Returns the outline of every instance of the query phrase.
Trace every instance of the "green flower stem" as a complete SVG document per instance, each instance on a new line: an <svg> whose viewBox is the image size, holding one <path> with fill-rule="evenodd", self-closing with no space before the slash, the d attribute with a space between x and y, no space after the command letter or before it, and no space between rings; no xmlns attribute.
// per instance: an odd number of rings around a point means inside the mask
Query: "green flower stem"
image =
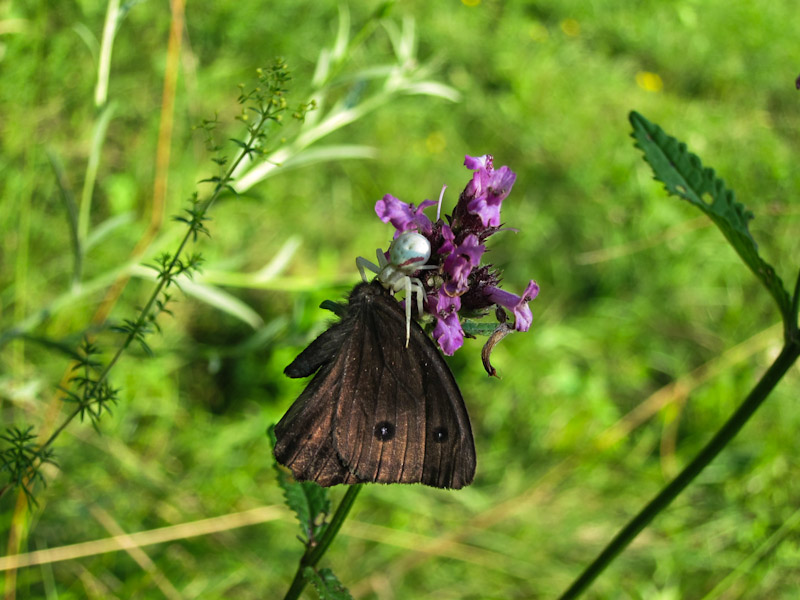
<svg viewBox="0 0 800 600"><path fill-rule="evenodd" d="M317 544L309 546L300 560L297 571L290 587L283 600L294 600L298 598L306 584L303 572L306 567L314 567L321 559L336 536L350 511L363 484L349 485L347 491L325 531Z"/></svg>
<svg viewBox="0 0 800 600"><path fill-rule="evenodd" d="M647 525L677 497L727 445L755 412L800 355L800 337L796 336L787 342L779 355L750 393L735 412L701 451L690 464L627 524L564 593L559 599L566 600L579 597L589 586Z"/></svg>

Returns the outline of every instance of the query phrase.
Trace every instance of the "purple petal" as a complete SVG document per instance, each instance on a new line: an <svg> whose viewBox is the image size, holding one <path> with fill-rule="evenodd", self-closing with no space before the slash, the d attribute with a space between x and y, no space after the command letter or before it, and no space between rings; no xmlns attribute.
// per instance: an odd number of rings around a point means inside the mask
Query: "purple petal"
<svg viewBox="0 0 800 600"><path fill-rule="evenodd" d="M488 168L492 169L492 164L493 156L488 154L477 157L473 157L466 154L464 164L469 170L475 170L487 168L488 163Z"/></svg>
<svg viewBox="0 0 800 600"><path fill-rule="evenodd" d="M451 253L455 251L455 246L453 243L455 236L451 228L448 225L444 224L441 227L441 233L444 240L445 240L440 247L437 252L440 254L447 254Z"/></svg>
<svg viewBox="0 0 800 600"><path fill-rule="evenodd" d="M419 207L415 207L413 203L405 203L390 194L386 194L382 199L376 202L375 210L380 219L385 223L391 223L397 230L396 234L411 230L418 230L423 233L430 234L432 230L432 223L428 217L422 212L425 208L436 204L436 202L428 200L423 201Z"/></svg>
<svg viewBox="0 0 800 600"><path fill-rule="evenodd" d="M443 264L443 270L449 276L448 280L443 284L443 288L448 295L453 296L460 296L468 290L468 277L471 271L471 266L468 260L462 256L457 254L451 254L445 260Z"/></svg>
<svg viewBox="0 0 800 600"><path fill-rule="evenodd" d="M495 171L481 170L476 172L467 187L473 197L467 204L467 212L480 216L484 227L498 227L500 223L500 210L502 202L509 194L516 178L516 174L510 170L506 165Z"/></svg>
<svg viewBox="0 0 800 600"><path fill-rule="evenodd" d="M458 312L461 307L461 297L448 295L444 290L440 289L435 299L436 301L433 312L437 317L444 317Z"/></svg>
<svg viewBox="0 0 800 600"><path fill-rule="evenodd" d="M415 212L415 221L420 232L426 235L432 234L433 228L433 223L423 212L424 209L428 207L437 205L437 201L429 200L423 200L417 208Z"/></svg>
<svg viewBox="0 0 800 600"><path fill-rule="evenodd" d="M515 318L515 323L514 328L518 331L523 332L528 330L532 322L532 312L527 304L538 295L539 287L535 281L531 280L523 293L522 297L516 295L495 287L487 286L486 291L489 297L494 303L513 311Z"/></svg>
<svg viewBox="0 0 800 600"><path fill-rule="evenodd" d="M458 316L458 311L461 306L460 298L448 296L444 290L440 289L436 297L428 297L429 306L435 303L432 311L437 320L433 332L433 337L446 355L451 355L463 345L464 334Z"/></svg>
<svg viewBox="0 0 800 600"><path fill-rule="evenodd" d="M438 317L433 331L433 335L445 355L451 356L462 346L464 337L460 322L456 313L452 313L443 319Z"/></svg>
<svg viewBox="0 0 800 600"><path fill-rule="evenodd" d="M477 236L469 233L459 246L453 248L452 253L447 256L443 263L443 270L449 279L444 285L446 292L450 295L460 295L468 291L468 278L473 269L478 266L481 257L486 247L480 244Z"/></svg>
<svg viewBox="0 0 800 600"><path fill-rule="evenodd" d="M478 265L482 256L485 251L485 246L479 243L478 237L474 234L470 234L465 237L463 242L458 247L456 251L458 254L466 256L471 263L473 267Z"/></svg>

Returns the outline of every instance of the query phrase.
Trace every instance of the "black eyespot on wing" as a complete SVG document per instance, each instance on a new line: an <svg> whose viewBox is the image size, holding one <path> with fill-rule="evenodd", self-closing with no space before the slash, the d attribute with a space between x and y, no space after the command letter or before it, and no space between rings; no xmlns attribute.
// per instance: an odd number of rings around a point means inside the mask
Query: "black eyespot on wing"
<svg viewBox="0 0 800 600"><path fill-rule="evenodd" d="M437 443L442 443L446 442L449 436L448 431L446 427L438 427L434 428L432 433L433 441Z"/></svg>
<svg viewBox="0 0 800 600"><path fill-rule="evenodd" d="M374 433L375 437L380 441L384 442L389 441L394 438L395 434L395 428L393 424L388 421L382 421L375 426Z"/></svg>

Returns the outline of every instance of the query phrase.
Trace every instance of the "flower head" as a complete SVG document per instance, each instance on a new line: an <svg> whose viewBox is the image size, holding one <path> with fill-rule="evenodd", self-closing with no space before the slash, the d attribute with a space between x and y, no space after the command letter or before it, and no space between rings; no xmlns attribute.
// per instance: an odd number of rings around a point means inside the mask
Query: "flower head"
<svg viewBox="0 0 800 600"><path fill-rule="evenodd" d="M437 205L436 201L424 200L419 206L403 202L388 193L376 203L375 210L381 220L395 227L395 237L406 231L413 230L425 236L431 244L431 256L427 264L428 268L417 272L427 295L425 311L434 317L433 336L445 354L451 355L462 346L465 334L461 321L465 313L486 314L493 305L511 310L515 319L513 329L526 332L532 324L532 312L527 304L538 295L539 287L532 279L520 297L499 288L500 274L493 266L479 264L486 250L485 240L501 230L500 211L502 203L508 196L516 180L516 175L507 165L494 170L492 155L484 155L479 157L465 156L464 165L474 173L461 194L451 216L432 222L423 212L426 207Z"/></svg>

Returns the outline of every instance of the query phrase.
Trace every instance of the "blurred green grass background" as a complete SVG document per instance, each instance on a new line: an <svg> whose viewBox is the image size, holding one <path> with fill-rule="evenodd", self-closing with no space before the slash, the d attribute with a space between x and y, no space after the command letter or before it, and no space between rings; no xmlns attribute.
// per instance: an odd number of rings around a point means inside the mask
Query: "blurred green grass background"
<svg viewBox="0 0 800 600"><path fill-rule="evenodd" d="M502 379L488 379L480 364L480 341L470 341L450 361L469 407L479 456L476 482L458 493L413 486L369 486L325 560L357 598L552 598L562 591L626 521L690 459L742 399L781 347L778 311L718 232L689 205L665 196L629 136L628 112L635 109L690 145L757 216L750 227L762 253L791 286L797 269L800 126L795 2L508 2L474 1L399 2L389 17L395 25L413 18L420 62L433 66L431 77L460 91L460 102L427 96L403 96L330 136L329 143L370 145L378 151L375 160L339 160L282 171L238 197L227 197L212 209L211 238L198 244L210 273L254 272L270 262L290 239L300 243L281 275L260 289L227 288L264 320L258 332L199 298L182 296L153 342L152 359L135 349L116 368L111 380L122 390L120 404L97 432L76 422L59 438L57 460L20 552L51 548L282 504L264 430L281 416L306 383L287 380L281 370L330 318L317 304L340 296L359 278L353 260L388 244L392 231L375 217L373 203L387 192L416 204L448 185L444 207L451 208L469 177L462 157L490 153L519 176L503 210L503 221L520 231L493 237L490 260L505 270L505 288L520 293L530 277L541 285L531 332L506 338L492 357ZM76 347L112 280L84 293L71 280L73 261L68 221L48 153L62 164L66 187L79 198L97 115L92 102L106 5L100 2L31 2L0 5L0 329L6 333L33 318L42 322L0 348L1 425L44 425L69 357L44 341ZM586 595L591 598L794 598L799 584L798 373L796 367L731 446L615 563ZM166 214L175 214L212 166L194 124L219 112L222 139L243 135L234 122L236 86L280 54L293 70L292 104L305 99L320 50L334 43L339 13L336 2L188 3L171 142ZM130 552L99 553L0 574L6 593L19 598L282 598L301 551L294 518L285 510L259 524L176 539ZM93 281L123 264L148 227L170 18L166 3L129 4L114 44L108 98L115 106L100 155L91 219L92 233L113 218L121 223L86 252L83 282ZM352 71L392 61L388 36L380 26L351 56ZM153 283L134 277L115 305L110 319L129 318L145 300ZM1 554L8 553L16 497L0 499ZM380 3L367 1L349 6L353 33L363 26ZM161 250L173 248L181 229L169 223L156 240ZM99 339L110 355L118 338L101 331ZM340 94L360 94L359 82L343 82Z"/></svg>

